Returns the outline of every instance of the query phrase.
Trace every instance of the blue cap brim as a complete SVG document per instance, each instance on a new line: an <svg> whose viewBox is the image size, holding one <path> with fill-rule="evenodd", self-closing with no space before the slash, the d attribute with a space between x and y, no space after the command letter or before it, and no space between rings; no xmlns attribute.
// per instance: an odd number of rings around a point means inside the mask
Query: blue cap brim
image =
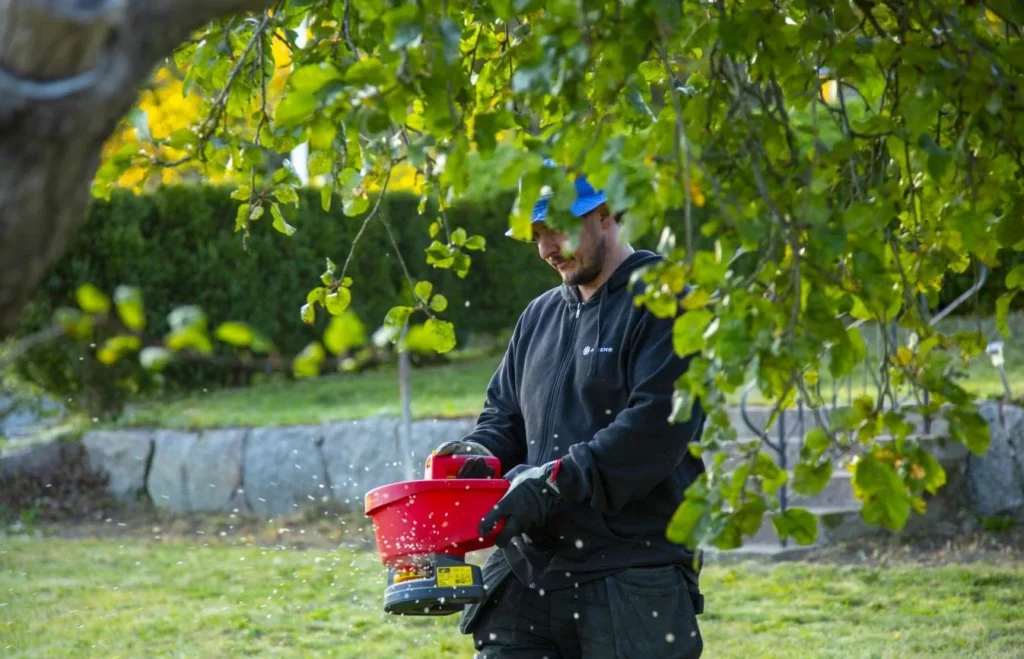
<svg viewBox="0 0 1024 659"><path fill-rule="evenodd" d="M574 217L582 217L591 212L607 201L606 195L602 191L585 197L578 198L571 206L570 211ZM547 216L550 198L545 197L538 200L534 207L531 217L531 222L534 224L545 222ZM510 228L505 235L508 237L513 237L513 233Z"/></svg>

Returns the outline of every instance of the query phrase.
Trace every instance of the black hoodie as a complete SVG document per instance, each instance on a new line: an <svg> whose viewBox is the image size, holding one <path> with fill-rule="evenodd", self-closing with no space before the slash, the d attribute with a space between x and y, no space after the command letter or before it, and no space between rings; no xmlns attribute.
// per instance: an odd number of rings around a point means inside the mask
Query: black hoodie
<svg viewBox="0 0 1024 659"><path fill-rule="evenodd" d="M480 443L500 459L504 474L520 465L541 465L560 457L573 485L566 498L544 526L491 555L483 571L488 583L502 579L511 568L525 585L548 589L562 588L630 566L677 564L685 567L693 564L693 552L666 539L666 529L687 488L704 470L704 462L688 453L688 443L698 440L704 424L704 412L696 403L689 422L669 423L674 383L686 369L689 359L677 356L673 350L672 319L660 319L632 302L636 292L627 285L634 269L662 258L651 252L638 250L629 256L599 291L583 303L575 287L560 286L533 300L519 318L506 353L487 390L485 407L468 439Z"/></svg>

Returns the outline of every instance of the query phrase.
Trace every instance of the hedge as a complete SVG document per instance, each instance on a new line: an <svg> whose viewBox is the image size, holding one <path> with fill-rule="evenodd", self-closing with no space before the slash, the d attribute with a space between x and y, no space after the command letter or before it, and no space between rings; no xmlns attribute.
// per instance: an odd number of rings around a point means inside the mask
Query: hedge
<svg viewBox="0 0 1024 659"><path fill-rule="evenodd" d="M236 203L229 188L185 184L163 188L146 196L118 190L109 201L94 200L83 225L26 310L21 329L23 334L48 321L57 306L72 304L75 288L87 281L109 292L121 283L138 286L143 293L151 332L165 333L167 312L182 304L200 304L214 323L230 319L247 321L271 337L283 354L294 354L321 335L326 321L322 309L314 326L302 324L298 311L308 291L317 285L328 256L341 267L363 219L344 216L337 198L328 212L322 211L318 190L302 190L299 208L286 207L287 220L299 230L290 238L273 231L269 219L255 223L245 250L240 234L233 232ZM431 280L450 302L444 316L456 325L460 345L477 333L489 334L509 329L529 300L558 282L557 274L539 260L535 246L504 237L512 196L505 196L485 205L461 205L448 210L449 225L486 237L486 252L471 252L473 263L467 278L427 265L424 251L430 242L428 227L437 215L418 212L419 198L407 193L388 193L380 208L395 230L400 249L414 278ZM123 395L154 385L129 365L120 366L97 383L99 369L82 346L67 345L62 348L36 350L20 366L24 376L59 394L99 397ZM370 330L380 325L388 309L408 296L406 282L382 223L371 221L354 255L348 273L354 281L352 306ZM194 365L169 369L165 384L186 388L229 383L230 375L222 368ZM991 314L994 300L1003 289L1004 269L995 270L980 295L982 311ZM972 283L970 273L950 282L940 298L946 302ZM649 248L657 236L648 236L637 246ZM704 248L715 236L698 236Z"/></svg>
<svg viewBox="0 0 1024 659"><path fill-rule="evenodd" d="M328 212L322 210L318 190L304 190L299 208L286 207L287 219L298 231L289 238L274 231L268 221L255 222L245 250L241 235L232 231L237 202L230 198L230 189L207 186L172 186L141 197L121 190L108 201L95 200L81 229L33 299L23 319L22 330L27 331L48 320L57 306L72 304L75 288L87 281L109 292L121 283L137 286L143 292L150 330L159 335L167 330L166 315L175 306L198 303L215 323L230 319L247 321L269 335L283 354L294 354L321 335L327 319L321 308L314 326L304 325L298 313L308 291L318 285L328 257L341 268L363 219L344 216L337 198ZM538 259L535 247L504 237L511 198L502 198L490 204L455 207L447 212L449 224L486 237L486 252L470 252L473 261L469 276L462 280L449 270L436 269L425 262L425 251L431 240L427 231L436 214L418 212L419 199L412 194L388 193L379 209L391 224L413 278L431 280L450 303L443 316L455 324L462 344L474 333L496 333L511 327L529 300L558 282L557 274ZM380 325L388 309L409 296L405 278L382 223L373 221L368 226L354 254L347 274L354 280L352 307L371 331ZM188 368L188 374L171 372L170 376L194 385L218 381L214 368Z"/></svg>

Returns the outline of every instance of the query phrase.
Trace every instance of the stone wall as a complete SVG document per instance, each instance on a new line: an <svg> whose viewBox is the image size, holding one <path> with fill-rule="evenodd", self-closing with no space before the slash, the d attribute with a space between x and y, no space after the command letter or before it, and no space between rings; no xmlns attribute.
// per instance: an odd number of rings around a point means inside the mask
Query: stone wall
<svg viewBox="0 0 1024 659"><path fill-rule="evenodd" d="M422 477L424 461L431 450L448 439L461 437L473 429L473 419L415 421L412 425L409 456L400 453L398 439L399 420L390 418L371 418L357 421L305 426L218 429L195 432L148 429L96 431L86 433L81 439L90 468L108 476L108 490L122 500L146 497L157 507L178 513L232 511L267 516L290 514L305 505L330 502L361 511L365 492L382 485L405 480L407 463L416 479Z"/></svg>
<svg viewBox="0 0 1024 659"><path fill-rule="evenodd" d="M62 442L34 446L0 458L0 479L18 474L48 481L46 474L60 473L57 466L73 458L106 478L106 490L117 499L150 501L155 507L178 513L203 512L237 512L267 517L290 514L307 505L330 503L355 511L362 511L365 493L381 485L407 480L407 466L413 478L422 478L424 460L432 449L447 440L461 438L472 430L475 419L425 420L412 423L409 455L399 450L399 419L375 416L363 420L306 426L214 429L194 432L153 429L87 431L71 453ZM1007 514L1024 517L1024 408L987 401L979 409L991 427L992 444L984 456L969 455L963 447L938 435L928 440L928 447L947 470L948 483L928 504L928 515L912 517L909 529L955 531L967 517ZM805 501L794 498L794 505L808 506L822 513L835 513L825 521L830 539L864 535L868 531L860 521L860 504L853 499L848 474L841 471L818 497Z"/></svg>

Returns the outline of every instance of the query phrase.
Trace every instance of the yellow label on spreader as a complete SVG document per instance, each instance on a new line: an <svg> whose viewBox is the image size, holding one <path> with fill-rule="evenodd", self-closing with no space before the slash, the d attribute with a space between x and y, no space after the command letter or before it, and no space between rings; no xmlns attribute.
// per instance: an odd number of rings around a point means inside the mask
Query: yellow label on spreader
<svg viewBox="0 0 1024 659"><path fill-rule="evenodd" d="M473 575L472 568L468 566L461 567L438 567L436 570L436 578L437 586L444 587L473 586Z"/></svg>

